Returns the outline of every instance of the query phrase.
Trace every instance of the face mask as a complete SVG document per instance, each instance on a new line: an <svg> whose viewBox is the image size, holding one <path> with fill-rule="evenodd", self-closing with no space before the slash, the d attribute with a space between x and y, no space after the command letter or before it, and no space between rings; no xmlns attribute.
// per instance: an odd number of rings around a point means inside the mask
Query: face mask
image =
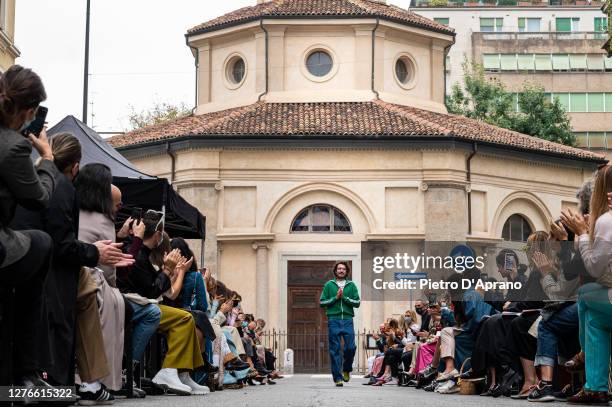
<svg viewBox="0 0 612 407"><path fill-rule="evenodd" d="M405 317L404 319L405 323L410 324L412 322L412 318L410 317Z"/></svg>
<svg viewBox="0 0 612 407"><path fill-rule="evenodd" d="M244 328L248 327L248 323L245 321L242 322L242 327Z"/></svg>
<svg viewBox="0 0 612 407"><path fill-rule="evenodd" d="M162 245L163 241L163 235L162 235L159 240L157 244L157 247L160 247Z"/></svg>

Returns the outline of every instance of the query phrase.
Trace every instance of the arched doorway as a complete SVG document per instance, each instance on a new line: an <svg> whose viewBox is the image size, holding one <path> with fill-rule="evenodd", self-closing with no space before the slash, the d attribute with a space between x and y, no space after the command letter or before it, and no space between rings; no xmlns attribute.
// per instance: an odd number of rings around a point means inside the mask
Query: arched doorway
<svg viewBox="0 0 612 407"><path fill-rule="evenodd" d="M316 373L327 369L329 362L327 328L327 320L324 309L319 306L319 300L323 285L332 278L331 272L336 262L343 259L334 260L292 260L287 262L288 282L287 323L287 346L294 350L294 368L296 373ZM345 214L333 205L315 204L302 209L292 221L290 233L295 234L348 234L352 233L351 223Z"/></svg>

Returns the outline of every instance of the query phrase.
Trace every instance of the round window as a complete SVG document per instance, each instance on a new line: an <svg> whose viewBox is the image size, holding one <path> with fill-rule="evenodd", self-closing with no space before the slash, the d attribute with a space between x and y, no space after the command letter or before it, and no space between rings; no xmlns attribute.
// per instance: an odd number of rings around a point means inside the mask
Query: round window
<svg viewBox="0 0 612 407"><path fill-rule="evenodd" d="M398 80L402 83L407 83L409 75L408 68L405 61L401 59L398 59L396 63L395 69Z"/></svg>
<svg viewBox="0 0 612 407"><path fill-rule="evenodd" d="M243 79L244 78L246 69L244 60L242 58L238 58L233 64L232 69L232 78L235 83L240 83Z"/></svg>
<svg viewBox="0 0 612 407"><path fill-rule="evenodd" d="M227 81L232 85L239 86L243 81L246 75L246 64L244 59L240 56L233 56L227 64L226 69L226 73Z"/></svg>
<svg viewBox="0 0 612 407"><path fill-rule="evenodd" d="M396 60L394 69L395 71L395 77L399 85L405 88L409 88L413 86L415 78L415 73L416 69L413 60L409 57L405 55L401 56Z"/></svg>
<svg viewBox="0 0 612 407"><path fill-rule="evenodd" d="M309 73L314 76L319 77L323 77L327 75L331 72L333 65L333 60L330 54L324 51L318 50L309 54L306 60L306 65Z"/></svg>

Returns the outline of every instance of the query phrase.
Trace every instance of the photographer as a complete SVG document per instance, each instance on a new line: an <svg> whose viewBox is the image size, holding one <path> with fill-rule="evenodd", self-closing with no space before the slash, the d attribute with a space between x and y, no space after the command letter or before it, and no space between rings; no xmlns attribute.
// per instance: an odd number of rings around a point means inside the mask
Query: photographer
<svg viewBox="0 0 612 407"><path fill-rule="evenodd" d="M0 261L0 284L16 287L15 308L19 313L14 326L15 338L14 361L16 380L22 385L49 385L38 376L39 367L37 360L37 335L48 336L42 323L43 301L43 288L51 257L52 241L47 233L32 230L16 232L8 226L13 218L17 204L36 212L45 209L49 204L59 172L53 162L53 154L43 130L38 137L30 134L26 139L21 133L35 118L39 104L46 99L46 93L40 77L30 70L15 64L0 77L0 168L0 244L5 254ZM37 168L33 166L30 156L33 146L42 158Z"/></svg>

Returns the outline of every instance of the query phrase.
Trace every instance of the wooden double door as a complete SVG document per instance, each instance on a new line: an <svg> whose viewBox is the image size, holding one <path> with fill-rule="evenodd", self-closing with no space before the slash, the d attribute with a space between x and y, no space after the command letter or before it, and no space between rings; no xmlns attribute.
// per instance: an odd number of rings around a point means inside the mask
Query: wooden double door
<svg viewBox="0 0 612 407"><path fill-rule="evenodd" d="M288 329L287 346L294 350L294 369L296 373L312 373L329 372L329 359L327 327L327 320L324 309L319 306L319 300L324 283L333 278L332 272L335 261L288 261L288 319L287 323Z"/></svg>

